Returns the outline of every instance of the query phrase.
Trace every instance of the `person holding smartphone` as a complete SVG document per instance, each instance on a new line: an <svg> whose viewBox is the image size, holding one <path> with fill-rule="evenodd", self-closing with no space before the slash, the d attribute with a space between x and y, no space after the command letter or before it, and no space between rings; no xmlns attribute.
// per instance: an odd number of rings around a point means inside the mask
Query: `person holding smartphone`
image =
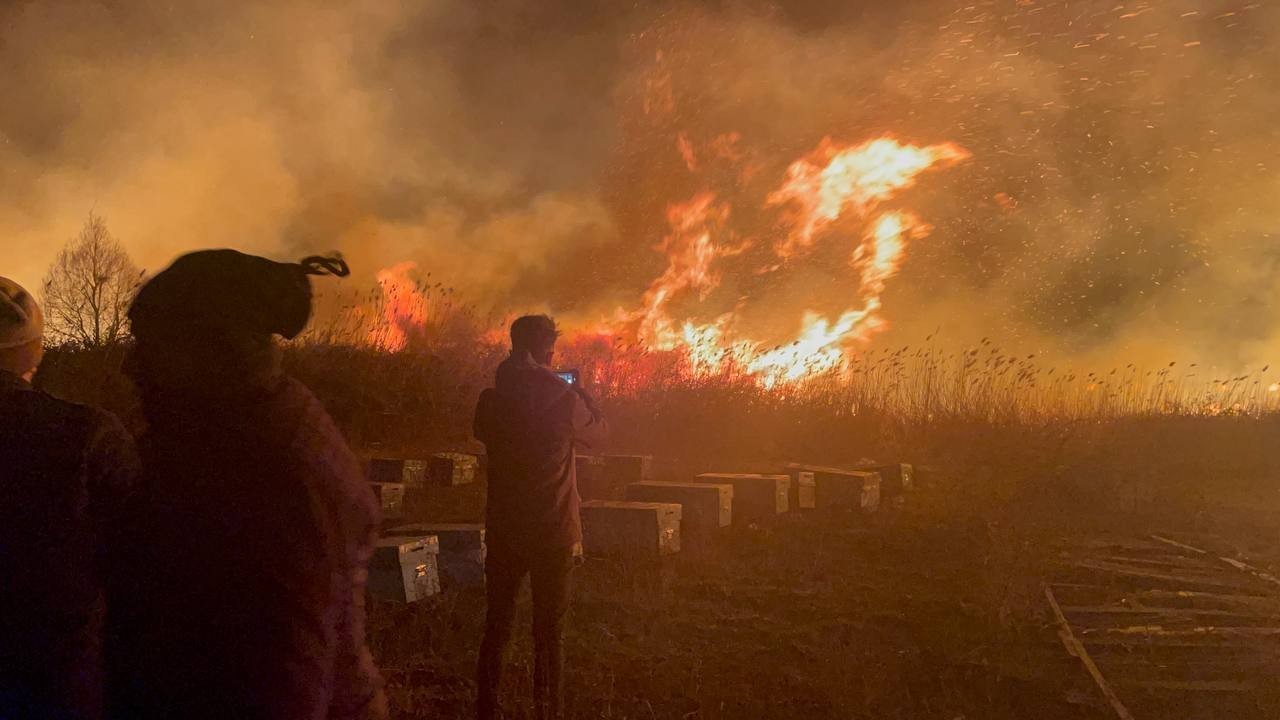
<svg viewBox="0 0 1280 720"><path fill-rule="evenodd" d="M489 461L486 515L486 579L487 613L477 672L477 719L486 720L497 716L497 699L505 652L510 641L516 597L526 574L531 578L533 596L534 674L535 716L549 720L563 715L562 621L569 602L571 572L581 555L582 530L575 467L576 448L598 446L607 435L607 423L598 405L579 383L569 383L552 369L558 332L554 320L545 314L520 317L511 325L511 354L497 369L494 387L482 392L476 409L474 436L486 445Z"/></svg>

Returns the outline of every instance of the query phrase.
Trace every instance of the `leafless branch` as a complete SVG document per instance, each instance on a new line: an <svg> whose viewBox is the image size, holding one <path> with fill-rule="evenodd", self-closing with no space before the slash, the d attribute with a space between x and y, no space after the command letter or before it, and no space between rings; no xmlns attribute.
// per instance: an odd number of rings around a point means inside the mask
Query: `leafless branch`
<svg viewBox="0 0 1280 720"><path fill-rule="evenodd" d="M128 333L127 308L142 280L142 274L129 257L118 240L109 231L102 217L91 212L80 232L59 253L42 284L48 332L56 342L88 348L100 348L122 341Z"/></svg>

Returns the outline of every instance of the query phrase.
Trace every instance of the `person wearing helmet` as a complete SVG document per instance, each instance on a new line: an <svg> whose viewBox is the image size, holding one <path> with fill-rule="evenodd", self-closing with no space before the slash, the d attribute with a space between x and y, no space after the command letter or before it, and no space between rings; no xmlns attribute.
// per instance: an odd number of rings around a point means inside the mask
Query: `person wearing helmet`
<svg viewBox="0 0 1280 720"><path fill-rule="evenodd" d="M105 611L105 571L110 553L116 548L122 510L137 480L137 460L132 441L118 419L103 411L60 400L36 389L30 384L43 356L43 314L34 297L15 282L0 277L0 584L0 716L9 720L92 720L103 717L102 631Z"/></svg>

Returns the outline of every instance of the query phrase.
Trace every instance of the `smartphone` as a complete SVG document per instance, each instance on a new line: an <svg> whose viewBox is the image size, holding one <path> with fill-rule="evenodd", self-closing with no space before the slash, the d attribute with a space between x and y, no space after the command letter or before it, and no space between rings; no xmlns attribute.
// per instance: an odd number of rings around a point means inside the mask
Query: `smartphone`
<svg viewBox="0 0 1280 720"><path fill-rule="evenodd" d="M575 369L568 370L556 370L554 373L570 385L578 385L580 380L579 375L579 371Z"/></svg>

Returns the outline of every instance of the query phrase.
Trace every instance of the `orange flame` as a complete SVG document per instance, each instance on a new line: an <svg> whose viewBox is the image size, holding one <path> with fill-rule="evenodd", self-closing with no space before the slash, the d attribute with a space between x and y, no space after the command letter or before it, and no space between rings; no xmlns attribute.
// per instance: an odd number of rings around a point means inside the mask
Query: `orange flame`
<svg viewBox="0 0 1280 720"><path fill-rule="evenodd" d="M715 374L734 368L748 373L768 387L839 369L845 365L847 348L888 326L880 314L882 293L905 257L907 242L927 236L933 228L908 211L875 212L880 204L912 185L922 171L967 159L968 153L956 145L913 146L884 136L853 146L839 146L826 137L812 153L790 164L783 185L766 197L766 206L786 206L781 220L789 230L772 248L780 263L765 268L760 272L775 272L818 242L823 230L847 214L868 220L868 229L853 251L849 263L859 273L861 306L847 309L833 320L811 311L804 314L799 335L792 343L765 352L752 340L733 336L733 314L722 316L712 324L679 323L669 315L670 304L680 292L696 290L701 301L720 283L714 265L719 259L743 252L749 246L716 244L729 218L730 206L706 191L688 202L670 205L667 216L673 230L658 249L667 255L668 268L647 290L642 308L631 317L638 320L637 338L647 347L658 350L682 350L694 375Z"/></svg>
<svg viewBox="0 0 1280 720"><path fill-rule="evenodd" d="M423 327L427 321L426 301L416 281L410 276L417 268L417 263L409 261L397 264L379 271L376 276L382 295L383 322L370 330L369 341L372 346L393 352L403 350L408 344L410 333Z"/></svg>
<svg viewBox="0 0 1280 720"><path fill-rule="evenodd" d="M717 258L739 253L742 248L720 247L713 242L713 232L719 232L729 216L729 205L717 202L715 195L709 192L699 194L687 202L669 206L667 215L671 230L658 249L668 257L667 269L651 283L643 298L643 308L636 315L639 319L638 337L646 346L669 351L681 343L681 334L665 310L674 295L684 290L696 290L701 300L719 284L719 277L711 268Z"/></svg>
<svg viewBox="0 0 1280 720"><path fill-rule="evenodd" d="M865 214L898 191L912 186L920 173L939 163L952 163L968 158L968 153L954 144L945 144L922 147L903 144L890 137L880 137L852 147L840 147L826 137L810 155L793 162L788 169L786 180L780 188L768 196L768 205L792 205L790 218L793 229L777 245L778 256L786 260L813 244L817 233L840 217L850 207L860 214Z"/></svg>
<svg viewBox="0 0 1280 720"><path fill-rule="evenodd" d="M864 227L849 256L849 266L856 274L859 290L852 304L833 318L814 311L804 312L795 341L765 350L760 342L735 332L736 314L727 312L708 323L674 317L674 308L701 303L721 284L719 262L750 250L752 241L737 239L730 226L731 204L711 191L699 192L686 201L667 206L668 233L656 249L667 258L667 267L648 287L637 310L619 311L615 320L642 349L673 354L693 376L744 376L767 388L846 368L849 351L889 325L881 315L883 293L905 259L910 242L927 236L933 228L908 210L880 210L881 205L915 184L920 173L966 160L970 154L952 143L916 146L885 135L855 145L841 145L825 137L813 151L789 164L782 184L764 198L764 208L777 208L782 236L764 248L777 259L758 271L762 273L780 272L825 238L838 221L859 221ZM384 325L371 333L370 344L393 351L405 348L410 332L425 325L427 312L423 296L409 275L416 265L402 263L377 273L384 301ZM574 336L569 343L599 349L614 324L603 322ZM737 132L716 138L710 155L730 161L740 157ZM676 144L691 173L699 168L692 143L681 133ZM642 357L622 361L617 370L627 375L657 367ZM611 388L632 387L638 379L615 374Z"/></svg>

